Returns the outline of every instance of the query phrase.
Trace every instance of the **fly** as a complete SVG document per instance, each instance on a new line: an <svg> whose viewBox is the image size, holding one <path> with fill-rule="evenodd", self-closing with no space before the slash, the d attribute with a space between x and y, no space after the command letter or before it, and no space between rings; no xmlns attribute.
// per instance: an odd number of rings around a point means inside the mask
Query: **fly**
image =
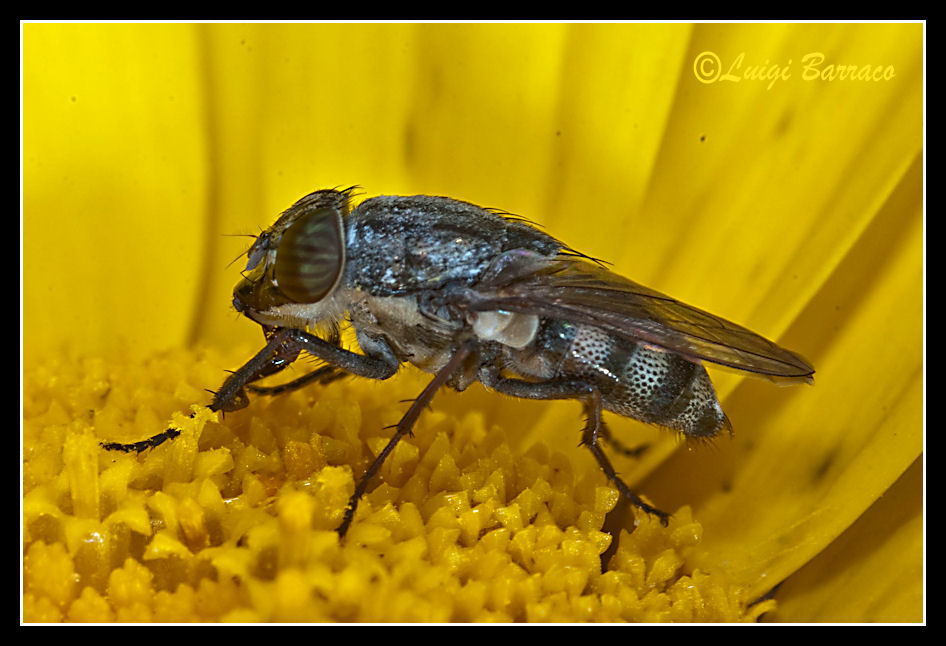
<svg viewBox="0 0 946 646"><path fill-rule="evenodd" d="M680 432L690 438L709 438L730 427L702 361L787 381L811 382L815 370L806 360L747 329L621 277L517 217L449 198L430 196L379 196L350 208L353 189L316 191L298 201L250 246L243 278L233 290L234 309L261 325L267 344L222 384L209 407L213 411L235 412L248 404L247 390L272 395L348 375L384 380L394 375L402 363L410 363L435 376L398 423L390 441L360 478L336 532L344 537L373 476L442 386L462 391L476 381L500 393L537 400L574 399L582 402L588 417L581 436L606 476L631 503L666 524L670 515L646 503L619 478L599 442L609 434L601 416L605 410ZM251 385L293 363L303 351L322 360L326 365L290 383L270 388ZM138 453L174 438L181 431L171 428L153 438L130 444L108 443L106 449ZM351 322L362 354L341 347L339 324Z"/></svg>

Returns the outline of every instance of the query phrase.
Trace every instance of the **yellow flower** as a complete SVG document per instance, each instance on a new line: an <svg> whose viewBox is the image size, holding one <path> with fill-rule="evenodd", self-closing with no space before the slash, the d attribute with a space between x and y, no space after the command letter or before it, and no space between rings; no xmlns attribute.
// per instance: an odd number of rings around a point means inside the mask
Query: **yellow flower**
<svg viewBox="0 0 946 646"><path fill-rule="evenodd" d="M23 621L582 621L923 622L923 24L686 25L334 25L24 24L23 29L23 600ZM358 475L388 440L391 425L429 378L411 368L385 384L350 379L274 398L255 397L248 409L221 418L206 411L207 393L260 347L259 327L235 315L228 302L248 240L222 234L255 234L298 197L315 189L356 184L373 194L441 194L527 216L576 249L613 262L617 272L758 331L813 361L816 385L789 389L709 368L736 434L687 448L669 433L611 415L608 424L627 444L649 443L640 459L614 458L624 478L660 508L675 512L668 528L628 512L579 441L580 407L574 402L519 402L475 387L464 393L442 392L386 464L342 543L334 531ZM140 441L170 422L184 430L180 438L139 456L103 452L99 441Z"/></svg>

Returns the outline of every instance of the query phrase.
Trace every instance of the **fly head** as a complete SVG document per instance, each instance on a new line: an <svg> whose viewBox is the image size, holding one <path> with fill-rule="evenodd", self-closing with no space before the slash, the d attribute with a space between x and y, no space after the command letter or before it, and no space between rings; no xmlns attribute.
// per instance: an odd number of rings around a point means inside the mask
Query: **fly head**
<svg viewBox="0 0 946 646"><path fill-rule="evenodd" d="M344 191L328 190L318 191L301 199L286 211L271 227L261 234L247 252L248 260L245 273L233 291L233 304L236 310L264 326L305 328L337 316L333 297L342 279L346 258L346 242L343 222L349 211L349 200L352 188Z"/></svg>

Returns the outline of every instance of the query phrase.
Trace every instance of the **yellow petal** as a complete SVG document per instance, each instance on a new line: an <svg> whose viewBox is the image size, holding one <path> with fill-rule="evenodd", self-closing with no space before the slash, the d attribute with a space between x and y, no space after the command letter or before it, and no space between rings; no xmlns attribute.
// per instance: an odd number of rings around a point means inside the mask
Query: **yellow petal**
<svg viewBox="0 0 946 646"><path fill-rule="evenodd" d="M765 612L783 621L916 621L921 607L923 396L923 24L560 25L214 25L26 24L23 28L23 275L24 437L24 618L125 620L180 619L479 620L752 620ZM812 360L818 370L814 387L785 389L710 369L736 434L688 452L670 434L611 416L608 424L627 444L650 443L640 460L615 459L620 473L663 509L681 509L667 533L645 521L628 535L613 512L597 464L577 444L581 409L575 402L519 402L477 389L440 395L386 481L364 500L351 535L364 538L360 547L338 545L331 532L382 428L400 413L387 403L416 395L416 374L382 386L340 384L266 408L262 402L219 423L191 420L194 434L116 467L88 464L89 438L134 442L157 432L156 422L184 412L259 346L259 329L228 308L247 240L222 234L255 234L298 197L316 188L363 185L366 193L439 193L522 214L578 250L613 261L620 273L763 333ZM286 536L269 509L311 495L311 537L298 525ZM121 595L123 578L141 579L146 541L163 555L157 595L148 576L141 595ZM840 78L845 65L894 74L870 80ZM608 547L614 567L604 575L584 561ZM196 340L226 353L181 351ZM859 561L874 563L870 584L855 570ZM747 606L781 582L776 598ZM897 523L884 504L906 510ZM157 489L160 511L144 502Z"/></svg>

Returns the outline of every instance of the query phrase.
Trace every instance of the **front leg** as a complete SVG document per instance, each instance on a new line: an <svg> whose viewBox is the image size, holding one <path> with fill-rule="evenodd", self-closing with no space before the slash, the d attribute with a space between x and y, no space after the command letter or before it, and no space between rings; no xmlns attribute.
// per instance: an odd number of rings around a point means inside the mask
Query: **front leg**
<svg viewBox="0 0 946 646"><path fill-rule="evenodd" d="M316 382L325 385L346 376L348 374L332 365L324 365L302 376L291 381L273 386L261 386L253 384L248 384L246 388L257 395L274 396L300 389Z"/></svg>
<svg viewBox="0 0 946 646"><path fill-rule="evenodd" d="M213 411L231 412L242 409L248 405L249 401L244 389L248 384L281 371L298 358L299 350L285 346L283 330L277 330L268 335L266 345L252 358L227 378L222 385L214 394L213 400L209 407Z"/></svg>
<svg viewBox="0 0 946 646"><path fill-rule="evenodd" d="M229 376L214 394L214 398L208 407L213 411L232 412L246 407L249 401L244 388L248 383L276 373L290 364L298 356L298 349L293 353L290 349L284 348L282 338L278 330L267 335L267 343L257 354ZM141 441L129 443L110 442L101 444L105 450L140 453L148 449L154 448L180 435L181 431L173 427L169 427L160 433Z"/></svg>
<svg viewBox="0 0 946 646"><path fill-rule="evenodd" d="M249 402L245 389L248 384L280 371L294 361L301 351L305 351L348 373L375 379L386 379L396 373L399 363L390 347L382 340L372 344L372 355L363 355L343 349L329 342L300 330L281 328L269 334L266 346L225 380L208 407L213 411L232 412L246 407ZM170 427L163 432L144 440L131 443L102 443L103 449L139 453L158 446L180 435L180 429Z"/></svg>
<svg viewBox="0 0 946 646"><path fill-rule="evenodd" d="M397 372L400 363L390 346L382 337L369 339L359 335L359 342L367 354L363 355L347 350L318 337L298 329L284 329L277 332L286 348L297 352L304 351L347 373L372 379L383 380L390 378Z"/></svg>

